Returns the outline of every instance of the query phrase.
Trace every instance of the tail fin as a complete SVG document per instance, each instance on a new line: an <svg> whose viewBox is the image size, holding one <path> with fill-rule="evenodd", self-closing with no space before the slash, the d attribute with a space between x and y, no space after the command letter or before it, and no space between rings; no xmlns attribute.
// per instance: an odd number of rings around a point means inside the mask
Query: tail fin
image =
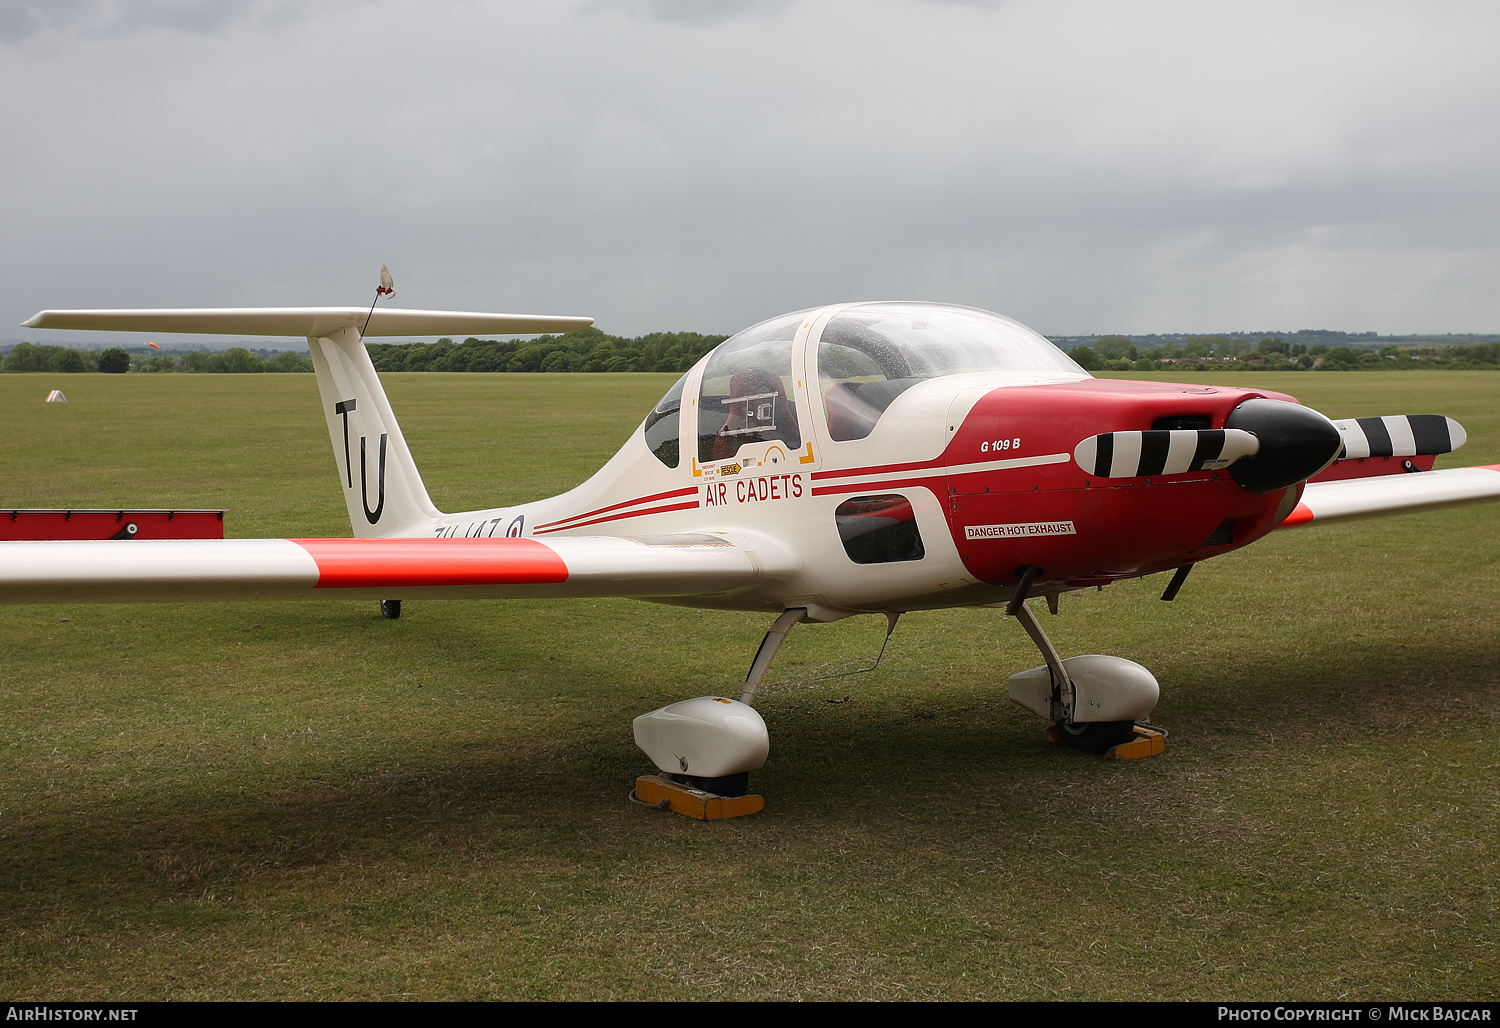
<svg viewBox="0 0 1500 1028"><path fill-rule="evenodd" d="M326 336L307 338L354 537L425 536L440 512L432 505L358 330L345 327Z"/></svg>

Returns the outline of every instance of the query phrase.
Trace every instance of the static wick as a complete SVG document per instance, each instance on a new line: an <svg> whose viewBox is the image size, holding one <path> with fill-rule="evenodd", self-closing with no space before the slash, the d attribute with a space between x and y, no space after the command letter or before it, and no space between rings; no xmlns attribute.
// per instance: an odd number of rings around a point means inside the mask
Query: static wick
<svg viewBox="0 0 1500 1028"><path fill-rule="evenodd" d="M364 336L375 306L381 296L394 295L393 278L387 266L383 264L380 271L380 282L376 289L374 298L364 326L361 331L361 336Z"/></svg>

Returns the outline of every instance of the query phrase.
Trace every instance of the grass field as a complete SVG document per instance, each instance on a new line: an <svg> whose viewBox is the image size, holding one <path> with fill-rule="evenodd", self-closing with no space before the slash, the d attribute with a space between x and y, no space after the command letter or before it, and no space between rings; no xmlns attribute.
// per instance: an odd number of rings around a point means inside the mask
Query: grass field
<svg viewBox="0 0 1500 1028"><path fill-rule="evenodd" d="M399 622L382 622L373 603L0 607L0 994L17 999L393 998L1060 998L1495 999L1500 996L1500 531L1500 506L1481 507L1285 532L1197 569L1174 604L1158 602L1164 577L1064 597L1061 615L1045 622L1063 653L1116 653L1150 666L1164 687L1155 718L1173 732L1163 757L1116 764L1046 745L1040 721L1005 699L1005 676L1040 662L1019 628L989 609L907 615L876 673L816 683L877 650L883 623L865 617L794 631L759 705L772 731L772 759L752 780L767 810L736 822L696 823L627 803L633 777L651 768L631 741L630 718L676 698L736 689L767 619L614 601L410 603ZM0 506L224 506L230 536L349 534L312 376L0 376ZM608 457L670 383L670 375L387 375L387 389L436 503L450 510L535 498L575 484ZM1500 376L1477 373L1221 375L1290 392L1332 416L1444 412L1467 426L1471 443L1439 466L1500 462ZM69 404L40 402L58 384Z"/></svg>

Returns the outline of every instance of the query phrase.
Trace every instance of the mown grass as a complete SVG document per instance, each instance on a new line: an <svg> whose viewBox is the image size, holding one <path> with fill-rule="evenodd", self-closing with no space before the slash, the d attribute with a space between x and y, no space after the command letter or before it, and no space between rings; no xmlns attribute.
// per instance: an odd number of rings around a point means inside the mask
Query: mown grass
<svg viewBox="0 0 1500 1028"><path fill-rule="evenodd" d="M413 604L393 623L365 603L0 607L0 991L15 998L1495 998L1500 991L1500 867L1495 839L1500 813L1499 509L1482 507L1283 533L1197 569L1175 604L1157 602L1162 578L1067 597L1049 628L1063 652L1114 652L1151 666L1164 686L1156 718L1173 732L1165 755L1113 764L1047 746L1039 722L1004 698L1004 677L1038 662L1023 635L994 610L907 615L876 673L816 683L879 648L876 618L797 630L760 705L772 731L772 761L754 778L768 805L757 817L703 825L627 803L632 778L650 768L630 739L630 717L673 699L734 688L764 629L764 618L609 601ZM347 534L311 376L60 376L69 405L41 404L52 377L0 375L4 506L225 506L232 536ZM448 510L532 497L573 485L610 455L671 377L430 375L387 376L389 392L436 502ZM1500 462L1500 379L1480 373L1224 376L1289 391L1332 415L1434 411L1463 420L1472 442L1447 464Z"/></svg>

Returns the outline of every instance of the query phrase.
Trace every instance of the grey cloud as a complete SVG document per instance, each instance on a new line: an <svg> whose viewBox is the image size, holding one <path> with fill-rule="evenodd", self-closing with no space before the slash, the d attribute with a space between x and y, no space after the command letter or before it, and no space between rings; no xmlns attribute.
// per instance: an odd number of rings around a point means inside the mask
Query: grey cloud
<svg viewBox="0 0 1500 1028"><path fill-rule="evenodd" d="M795 0L588 0L582 10L587 14L598 14L608 12L621 12L634 19L694 26L714 26L749 18L772 18L788 10Z"/></svg>
<svg viewBox="0 0 1500 1028"><path fill-rule="evenodd" d="M23 40L46 28L57 29L71 27L91 15L100 4L100 0L0 0L0 41L13 42Z"/></svg>
<svg viewBox="0 0 1500 1028"><path fill-rule="evenodd" d="M969 7L977 10L994 11L1000 8L1004 0L920 0L918 2L938 6Z"/></svg>
<svg viewBox="0 0 1500 1028"><path fill-rule="evenodd" d="M209 37L245 21L269 25L282 25L298 20L320 5L286 0L216 0L207 3L196 0L0 0L0 42L18 43L44 32L95 38L114 38L145 30L165 29Z"/></svg>
<svg viewBox="0 0 1500 1028"><path fill-rule="evenodd" d="M95 34L77 27L62 46L18 46L0 65L0 133L20 141L1 168L1 313L15 324L43 306L354 303L388 262L409 305L592 313L612 332L675 328L728 331L779 311L845 298L928 297L999 309L1048 332L1271 326L1470 331L1500 328L1500 307L1490 283L1500 268L1500 190L1489 171L1500 156L1500 81L1486 44L1498 19L1485 8L1257 4L1254 15L1216 5L1007 3L985 11L954 3L821 2L725 6L706 20L672 4L386 4L375 18L348 4L319 5L283 32L246 31L276 5L241 3L221 29Z"/></svg>

